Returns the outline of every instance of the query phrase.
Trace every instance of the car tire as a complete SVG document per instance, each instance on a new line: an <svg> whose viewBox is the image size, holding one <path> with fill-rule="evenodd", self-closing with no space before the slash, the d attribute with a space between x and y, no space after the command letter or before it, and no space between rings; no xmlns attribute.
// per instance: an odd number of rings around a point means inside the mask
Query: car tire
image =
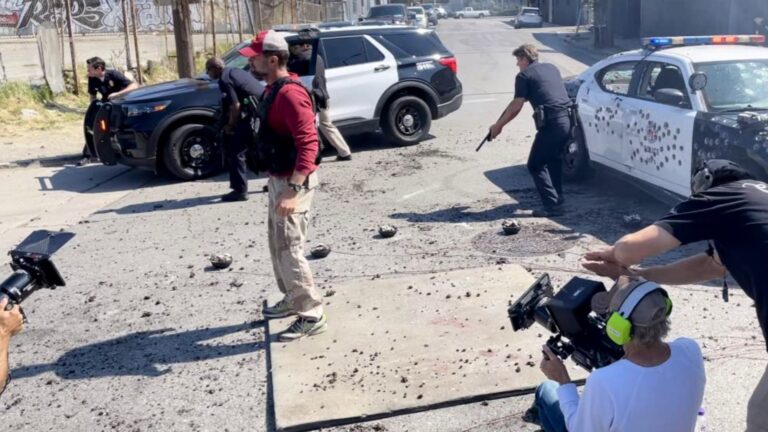
<svg viewBox="0 0 768 432"><path fill-rule="evenodd" d="M220 172L223 166L221 146L216 140L216 131L211 127L203 124L189 123L176 128L170 135L168 142L163 147L163 159L164 165L168 172L179 179L187 181L205 178Z"/></svg>
<svg viewBox="0 0 768 432"><path fill-rule="evenodd" d="M575 134L575 139L571 139L566 146L562 164L563 176L566 180L573 181L577 181L584 180L590 176L592 172L590 159L581 127L577 127Z"/></svg>
<svg viewBox="0 0 768 432"><path fill-rule="evenodd" d="M388 105L385 116L383 120L382 128L387 136L397 144L403 146L416 144L421 141L428 135L431 125L432 118L430 108L424 100L415 96L406 95L397 98Z"/></svg>

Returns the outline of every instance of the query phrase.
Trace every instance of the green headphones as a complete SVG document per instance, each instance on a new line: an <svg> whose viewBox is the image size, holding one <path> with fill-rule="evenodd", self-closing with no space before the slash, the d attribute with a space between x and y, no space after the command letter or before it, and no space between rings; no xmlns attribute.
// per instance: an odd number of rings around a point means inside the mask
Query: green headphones
<svg viewBox="0 0 768 432"><path fill-rule="evenodd" d="M633 283L638 284L627 297L623 302L618 311L612 313L606 325L606 334L617 345L622 346L631 340L633 333L633 327L629 318L634 310L644 297L658 290L664 294L666 305L666 316L670 316L672 309L672 302L664 289L659 285L654 282L645 280Z"/></svg>

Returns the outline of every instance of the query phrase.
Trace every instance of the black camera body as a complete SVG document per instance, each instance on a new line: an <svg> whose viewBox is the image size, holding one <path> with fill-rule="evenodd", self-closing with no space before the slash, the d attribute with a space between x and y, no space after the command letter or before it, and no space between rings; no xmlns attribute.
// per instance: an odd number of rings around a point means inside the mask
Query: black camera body
<svg viewBox="0 0 768 432"><path fill-rule="evenodd" d="M529 328L534 322L544 327L554 335L548 339L546 345L563 360L570 357L580 366L589 371L606 366L622 358L624 354L623 349L610 340L605 331L606 318L591 312L591 299L596 293L606 291L605 286L600 282L577 277L572 278L566 285L555 294L548 274L545 273L536 280L520 298L508 308L508 313L514 332Z"/></svg>
<svg viewBox="0 0 768 432"><path fill-rule="evenodd" d="M45 230L39 230L33 232L14 249L9 252L11 259L11 268L15 271L0 284L0 300L4 297L8 298L8 303L11 308L14 304L19 304L37 290L43 288L53 289L59 286L65 286L65 282L52 260L53 254L57 251L75 235L69 232L53 232Z"/></svg>

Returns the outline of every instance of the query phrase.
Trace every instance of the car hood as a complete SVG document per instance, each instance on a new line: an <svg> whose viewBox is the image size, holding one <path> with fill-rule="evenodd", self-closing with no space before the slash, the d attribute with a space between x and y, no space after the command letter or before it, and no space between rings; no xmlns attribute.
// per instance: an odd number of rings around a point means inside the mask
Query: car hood
<svg viewBox="0 0 768 432"><path fill-rule="evenodd" d="M154 100L197 91L206 90L214 86L214 82L198 79L181 79L179 80L161 83L139 88L128 93L124 96L117 99L116 102L142 102L148 100Z"/></svg>

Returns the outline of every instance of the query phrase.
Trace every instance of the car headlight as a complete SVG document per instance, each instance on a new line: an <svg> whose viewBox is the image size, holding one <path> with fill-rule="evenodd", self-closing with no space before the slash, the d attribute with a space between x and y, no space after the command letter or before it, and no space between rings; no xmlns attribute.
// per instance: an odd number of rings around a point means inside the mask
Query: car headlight
<svg viewBox="0 0 768 432"><path fill-rule="evenodd" d="M170 105L171 101L167 100L168 101L159 101L147 103L139 104L132 104L124 105L123 108L124 113L129 117L133 117L153 113L160 112L166 109Z"/></svg>

